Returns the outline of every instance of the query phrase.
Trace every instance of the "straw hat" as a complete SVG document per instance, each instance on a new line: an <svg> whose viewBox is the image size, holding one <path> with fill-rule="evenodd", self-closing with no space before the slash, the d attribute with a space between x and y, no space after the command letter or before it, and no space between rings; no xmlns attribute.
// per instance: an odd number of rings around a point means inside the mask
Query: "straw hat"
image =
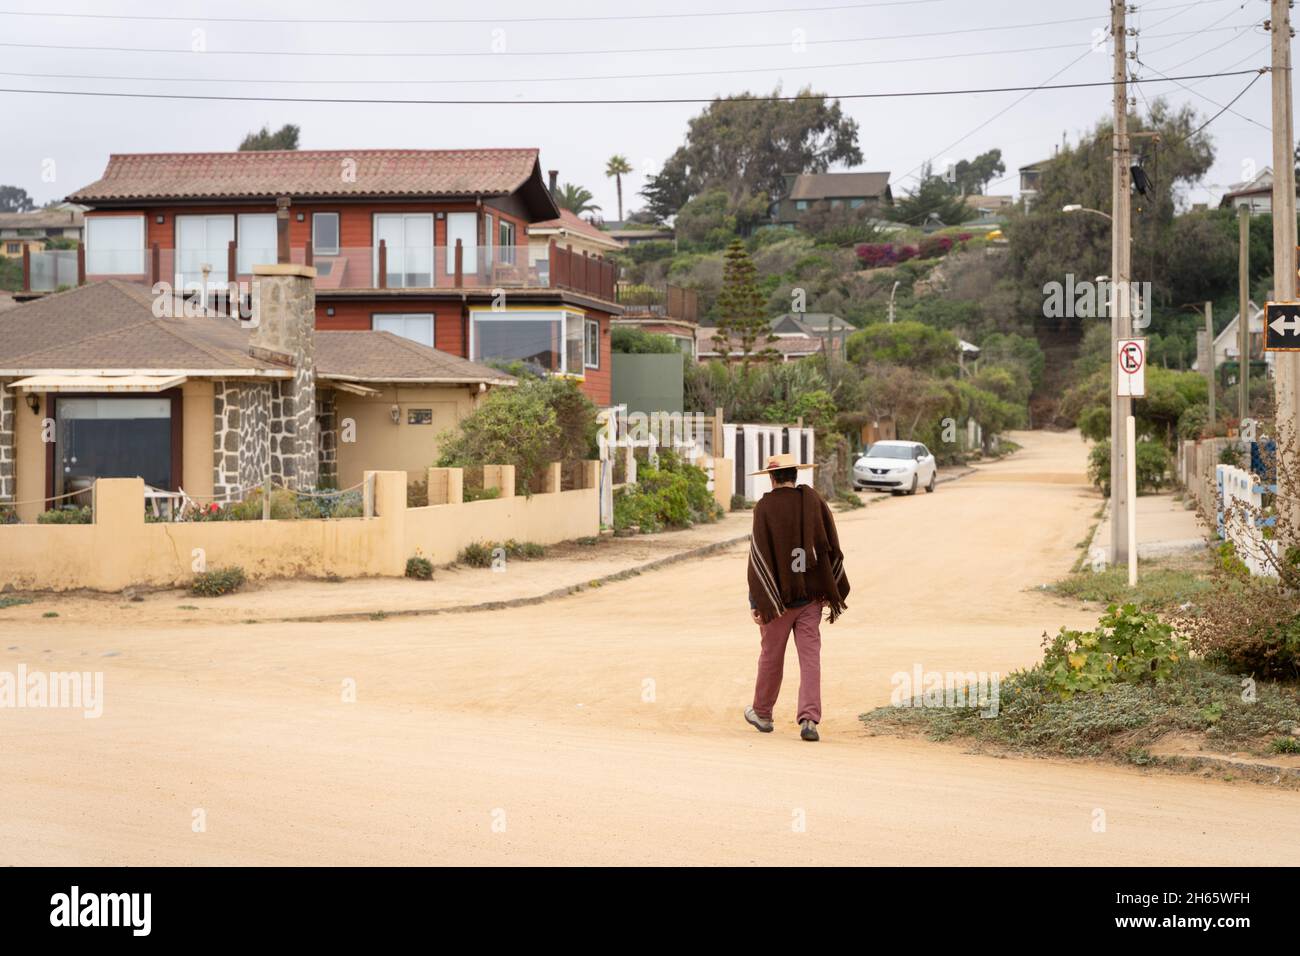
<svg viewBox="0 0 1300 956"><path fill-rule="evenodd" d="M768 455L766 468L748 473L752 476L763 474L769 474L774 471L792 468L801 469L811 469L816 466L811 463L797 463L792 453Z"/></svg>

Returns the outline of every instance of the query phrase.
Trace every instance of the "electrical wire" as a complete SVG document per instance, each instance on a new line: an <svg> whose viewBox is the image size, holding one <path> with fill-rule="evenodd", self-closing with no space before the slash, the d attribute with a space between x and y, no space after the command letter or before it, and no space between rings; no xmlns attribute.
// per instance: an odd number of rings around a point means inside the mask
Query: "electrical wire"
<svg viewBox="0 0 1300 956"><path fill-rule="evenodd" d="M246 96L223 94L156 93L113 91L0 88L1 93L167 100L312 103L378 105L602 105L697 104L714 102L718 97L667 97L512 99L416 99L277 96ZM904 91L838 94L761 94L752 98L785 102L816 99L884 99L1022 92L1032 93L1044 90L1081 89L1113 86L1115 81L1095 81L1068 84ZM1136 82L1157 83L1251 74L1256 70L1142 79Z"/></svg>

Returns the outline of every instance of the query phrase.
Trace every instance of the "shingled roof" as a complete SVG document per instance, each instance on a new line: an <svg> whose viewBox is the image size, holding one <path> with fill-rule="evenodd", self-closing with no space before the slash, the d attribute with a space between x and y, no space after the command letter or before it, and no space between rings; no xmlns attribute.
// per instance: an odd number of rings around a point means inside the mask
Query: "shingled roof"
<svg viewBox="0 0 1300 956"><path fill-rule="evenodd" d="M520 192L537 219L551 219L559 212L542 181L537 149L519 149L405 150L395 149L258 151L197 153L112 154L102 178L70 195L69 201L94 205L185 200L270 200L284 195L301 199L359 197L396 198L438 198L504 196Z"/></svg>
<svg viewBox="0 0 1300 956"><path fill-rule="evenodd" d="M815 200L835 198L883 197L889 189L889 172L843 172L838 173L818 173L800 174L794 177L788 198L792 200Z"/></svg>
<svg viewBox="0 0 1300 956"><path fill-rule="evenodd" d="M116 375L130 370L168 372L201 377L263 376L286 377L293 373L287 367L253 357L249 352L250 331L232 319L218 316L159 318L154 313L155 298L148 287L110 279L50 295L5 312L0 320L0 375L24 375L54 372ZM380 331L315 331L317 376L344 381L478 384L510 384L515 379L498 370Z"/></svg>

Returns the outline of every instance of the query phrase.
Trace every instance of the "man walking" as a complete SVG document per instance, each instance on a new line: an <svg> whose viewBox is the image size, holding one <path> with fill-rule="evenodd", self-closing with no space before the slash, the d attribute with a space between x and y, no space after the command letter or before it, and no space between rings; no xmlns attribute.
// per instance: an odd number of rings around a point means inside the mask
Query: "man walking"
<svg viewBox="0 0 1300 956"><path fill-rule="evenodd" d="M845 609L849 587L833 517L828 505L812 486L797 484L798 471L815 466L796 463L792 454L770 455L765 468L752 474L770 474L772 488L755 506L747 575L752 618L760 627L761 647L753 705L745 710L745 719L763 734L774 730L772 715L782 681L785 650L792 631L800 664L800 683L797 715L802 740L817 741L821 715L820 680L820 622L823 609L829 608L828 620L833 623Z"/></svg>

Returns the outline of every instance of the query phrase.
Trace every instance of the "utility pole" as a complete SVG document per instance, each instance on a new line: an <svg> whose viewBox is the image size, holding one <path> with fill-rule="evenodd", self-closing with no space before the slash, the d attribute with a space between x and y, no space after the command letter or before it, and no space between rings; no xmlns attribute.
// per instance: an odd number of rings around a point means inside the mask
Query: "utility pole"
<svg viewBox="0 0 1300 956"><path fill-rule="evenodd" d="M1273 165L1274 179L1272 196L1273 228L1274 301L1294 301L1296 294L1296 240L1297 236L1292 95L1291 46L1292 35L1288 0L1271 0L1271 16ZM1297 439L1296 427L1299 416L1297 385L1300 381L1300 352L1279 352L1275 357L1275 396L1278 439L1294 443Z"/></svg>
<svg viewBox="0 0 1300 956"><path fill-rule="evenodd" d="M1207 377L1208 389L1208 418L1212 430L1217 417L1216 400L1216 377L1214 347L1214 338L1212 312L1212 302L1207 300L1204 304L1205 317L1206 365L1204 370Z"/></svg>
<svg viewBox="0 0 1300 956"><path fill-rule="evenodd" d="M1251 209L1249 202L1238 209L1239 229L1239 308L1238 316L1239 386L1238 416L1239 424L1249 417L1249 375L1250 371L1249 304L1249 236Z"/></svg>
<svg viewBox="0 0 1300 956"><path fill-rule="evenodd" d="M1132 398L1119 398L1118 339L1130 337L1130 272L1131 266L1130 147L1127 123L1127 92L1126 5L1124 0L1112 0L1111 7L1114 48L1113 79L1114 128L1113 138L1111 297L1111 470L1110 562L1113 567L1129 563L1129 497L1133 492L1128 486L1128 461L1127 420L1132 412Z"/></svg>

